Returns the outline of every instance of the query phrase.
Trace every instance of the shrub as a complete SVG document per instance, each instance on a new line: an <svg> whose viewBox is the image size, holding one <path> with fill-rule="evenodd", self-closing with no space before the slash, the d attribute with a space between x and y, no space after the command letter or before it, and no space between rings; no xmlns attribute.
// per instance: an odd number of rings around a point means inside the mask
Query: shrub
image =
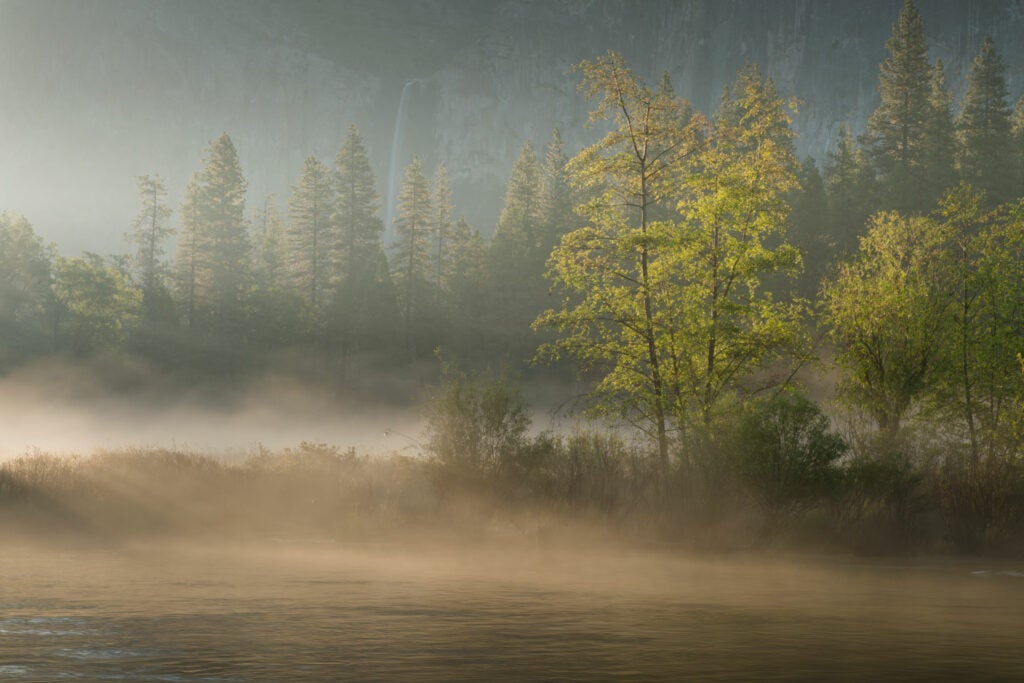
<svg viewBox="0 0 1024 683"><path fill-rule="evenodd" d="M482 484L486 481L494 482L517 471L517 461L526 446L530 418L526 404L520 393L505 378L471 378L446 366L441 385L431 397L428 408L427 449L439 466L442 487L453 480L466 484Z"/></svg>
<svg viewBox="0 0 1024 683"><path fill-rule="evenodd" d="M922 514L926 507L922 485L928 466L931 445L923 441L920 435L906 430L897 436L876 433L858 440L853 456L844 463L841 482L833 499L832 511L837 533L858 550L872 552L906 551L920 539Z"/></svg>
<svg viewBox="0 0 1024 683"><path fill-rule="evenodd" d="M949 539L961 552L973 552L998 549L1013 537L1013 533L1021 529L1024 512L1024 467L1016 458L988 457L975 460L964 453L957 453L945 458L934 474L934 491Z"/></svg>
<svg viewBox="0 0 1024 683"><path fill-rule="evenodd" d="M791 514L820 500L835 490L842 474L836 464L848 447L841 436L831 431L829 420L814 402L799 393L786 392L769 399L756 402L741 417L733 436L732 461L741 480L757 502L765 517L765 531L770 534Z"/></svg>

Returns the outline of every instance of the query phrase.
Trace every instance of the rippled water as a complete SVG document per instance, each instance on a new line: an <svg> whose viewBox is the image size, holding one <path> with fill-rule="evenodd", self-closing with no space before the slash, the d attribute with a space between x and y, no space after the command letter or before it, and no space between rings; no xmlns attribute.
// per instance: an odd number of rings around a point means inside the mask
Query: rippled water
<svg viewBox="0 0 1024 683"><path fill-rule="evenodd" d="M810 558L766 559L755 555L714 560L651 553L451 552L280 544L258 549L185 549L54 552L7 547L0 558L0 680L228 681L621 679L756 680L1024 680L1024 573L1022 567L979 562L855 562Z"/></svg>

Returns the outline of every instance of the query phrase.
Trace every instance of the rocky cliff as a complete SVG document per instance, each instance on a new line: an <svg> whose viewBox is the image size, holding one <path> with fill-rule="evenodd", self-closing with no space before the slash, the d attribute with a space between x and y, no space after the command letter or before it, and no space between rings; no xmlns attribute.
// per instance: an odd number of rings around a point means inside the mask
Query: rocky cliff
<svg viewBox="0 0 1024 683"><path fill-rule="evenodd" d="M486 233L493 228L508 170L526 139L542 148L554 127L561 128L571 152L594 138L584 125L589 105L577 92L571 65L612 49L622 52L635 70L652 80L668 69L679 93L707 113L714 109L721 91L745 61L758 61L783 92L803 100L795 121L800 152L823 160L842 121L859 130L876 103L877 66L885 56L884 44L902 3L898 0L509 0L500 3L471 0L355 0L332 3L313 0L76 0L1 0L0 5L0 87L5 95L0 114L0 208L27 214L47 237L58 240L65 251L115 249L135 210L134 175L157 172L168 178L175 204L207 141L227 129L235 140L255 198L274 191L284 200L305 155L332 158L350 122L362 127L384 195L387 191L396 122L400 128L399 166L418 152L429 169L442 160L449 165L459 206ZM1011 96L1024 92L1024 0L918 0L933 54L946 62L950 84L959 94L969 63L985 34L992 34L1005 58ZM408 95L400 122L395 120L403 87Z"/></svg>

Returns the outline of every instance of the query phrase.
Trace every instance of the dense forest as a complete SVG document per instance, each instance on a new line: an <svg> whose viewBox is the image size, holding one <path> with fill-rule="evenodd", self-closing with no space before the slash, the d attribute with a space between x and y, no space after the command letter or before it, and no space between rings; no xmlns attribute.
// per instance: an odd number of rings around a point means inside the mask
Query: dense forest
<svg viewBox="0 0 1024 683"><path fill-rule="evenodd" d="M141 363L186 382L238 382L267 371L288 372L347 391L363 391L388 375L441 384L433 399L428 449L452 472L506 482L505 491L549 491L560 475L579 485L588 465L603 476L591 503L611 510L630 498L615 486L653 489L653 497L707 510L732 486L753 500L769 536L808 510L844 530L872 518L899 544L940 518L944 537L968 551L1020 539L1024 495L1024 347L1024 98L1012 101L997 45L984 41L959 99L946 86L943 63L929 61L924 21L910 0L898 15L879 74L879 104L863 131L844 129L827 160L796 159L790 117L799 104L752 64L741 69L715 112L701 113L675 94L669 72L651 86L613 52L576 66L581 95L591 100L594 143L570 156L556 129L540 148L526 141L508 179L504 207L490 240L459 216L444 164L428 170L416 158L406 167L395 200L393 244L385 244L381 197L360 132L350 127L333 161L308 157L286 199L270 196L251 208L236 148L227 133L210 143L179 207L171 207L160 176L139 177L139 214L127 232L128 254L62 257L19 215L0 216L0 370L56 357ZM509 382L552 381L583 389L589 414L630 427L646 460L621 442L592 434L561 441L550 435L528 437L528 411ZM553 457L573 464L575 474L538 475Z"/></svg>

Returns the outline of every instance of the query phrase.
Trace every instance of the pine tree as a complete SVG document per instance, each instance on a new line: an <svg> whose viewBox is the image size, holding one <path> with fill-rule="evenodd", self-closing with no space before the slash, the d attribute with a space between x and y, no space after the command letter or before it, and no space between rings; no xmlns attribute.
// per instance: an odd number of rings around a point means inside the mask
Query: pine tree
<svg viewBox="0 0 1024 683"><path fill-rule="evenodd" d="M329 169L316 157L308 157L304 164L289 201L290 222L286 234L286 249L288 270L293 285L302 292L305 301L318 318L322 318L327 299L326 293L334 275L334 262L332 257L338 242L334 220L335 212L334 187Z"/></svg>
<svg viewBox="0 0 1024 683"><path fill-rule="evenodd" d="M454 206L452 196L452 190L445 165L441 164L438 168L435 177L432 208L433 212L432 229L434 246L433 261L434 283L435 293L440 303L444 291L448 289L449 283L448 277L451 270L452 255L451 250Z"/></svg>
<svg viewBox="0 0 1024 683"><path fill-rule="evenodd" d="M790 234L794 245L802 250L807 267L801 278L800 289L803 296L813 297L816 293L821 279L836 248L827 229L828 221L827 199L824 180L814 160L809 157L802 162L798 175L800 189L794 193L790 200L792 211L790 218L791 226Z"/></svg>
<svg viewBox="0 0 1024 683"><path fill-rule="evenodd" d="M138 191L142 206L132 225L132 231L128 236L137 249L133 262L136 277L141 286L142 294L142 314L145 319L150 320L161 317L168 312L168 296L166 282L166 267L162 259L165 252L164 242L175 230L167 223L172 211L166 203L167 192L163 180L158 176L152 177L147 175L138 177Z"/></svg>
<svg viewBox="0 0 1024 683"><path fill-rule="evenodd" d="M486 258L488 246L478 231L470 226L464 218L459 218L452 231L448 251L450 256L445 277L447 285L444 302L443 315L448 324L441 338L442 348L453 352L457 358L487 361L486 327L489 322L487 315L488 297L483 296L487 279Z"/></svg>
<svg viewBox="0 0 1024 683"><path fill-rule="evenodd" d="M489 293L488 326L500 341L503 351L512 356L511 360L521 361L533 354L529 324L545 308L537 304L537 293L544 288L541 225L541 168L532 145L527 141L513 167L507 186L504 206L488 253Z"/></svg>
<svg viewBox="0 0 1024 683"><path fill-rule="evenodd" d="M336 220L338 224L341 238L338 248L337 258L341 266L342 279L348 281L359 278L360 269L367 264L375 262L382 249L381 240L385 228L378 214L380 198L376 191L374 175L358 128L352 124L335 159Z"/></svg>
<svg viewBox="0 0 1024 683"><path fill-rule="evenodd" d="M278 209L275 197L272 193L265 198L262 207L254 212L252 222L253 230L255 290L251 301L254 339L261 349L272 350L292 347L310 338L313 334L314 324L301 292L290 287L286 249L286 225Z"/></svg>
<svg viewBox="0 0 1024 683"><path fill-rule="evenodd" d="M395 231L397 240L393 246L392 268L405 330L405 341L408 352L413 357L423 350L424 328L427 324L426 315L433 301L431 281L432 265L431 203L429 183L422 169L422 164L417 156L406 168L396 203Z"/></svg>
<svg viewBox="0 0 1024 683"><path fill-rule="evenodd" d="M491 246L492 258L492 271L505 271L515 278L524 262L538 246L541 217L539 200L541 185L541 168L532 144L527 141L513 166L506 188L504 205Z"/></svg>
<svg viewBox="0 0 1024 683"><path fill-rule="evenodd" d="M185 312L189 325L194 327L199 317L225 332L240 329L244 312L244 301L250 286L250 248L245 212L246 182L242 173L236 150L227 133L210 143L201 169L195 173L186 193L181 212L182 230L179 237L178 264L179 295L186 301Z"/></svg>
<svg viewBox="0 0 1024 683"><path fill-rule="evenodd" d="M845 254L856 248L858 238L873 208L875 188L871 170L861 150L857 145L849 129L841 124L835 151L829 153L830 163L825 167L824 177L828 201L828 227L830 241L834 244L837 255Z"/></svg>
<svg viewBox="0 0 1024 683"><path fill-rule="evenodd" d="M945 189L953 186L958 182L954 161L956 145L952 108L953 104L953 95L946 85L944 66L940 58L932 69L930 82L929 107L924 139L924 153L922 157L923 168L933 186Z"/></svg>
<svg viewBox="0 0 1024 683"><path fill-rule="evenodd" d="M265 290L285 287L285 225L278 208L275 196L271 194L264 198L263 207L254 212L252 223L254 230L254 248L255 254L254 267L258 288Z"/></svg>
<svg viewBox="0 0 1024 683"><path fill-rule="evenodd" d="M967 87L957 124L959 143L958 164L961 176L967 182L986 193L991 205L1004 203L1016 196L1010 109L1007 100L1007 91L1004 74L1005 68L992 40L986 37L969 70Z"/></svg>
<svg viewBox="0 0 1024 683"><path fill-rule="evenodd" d="M208 277L208 258L207 245L209 235L200 221L199 215L201 203L197 172L186 187L181 209L179 213L181 224L175 259L175 287L186 326L190 329L196 328L198 323L197 315L204 302L200 297L205 293L209 286Z"/></svg>
<svg viewBox="0 0 1024 683"><path fill-rule="evenodd" d="M569 160L564 150L564 145L557 127L553 132L551 141L548 145L541 168L539 201L540 225L540 252L545 262L562 235L580 226L579 221L573 209L577 203L577 196L570 183L566 167ZM544 268L543 261L540 267Z"/></svg>
<svg viewBox="0 0 1024 683"><path fill-rule="evenodd" d="M461 283L468 288L475 289L478 294L486 273L486 253L487 245L480 233L469 225L465 218L459 218L452 232L449 252L451 256L448 263L447 278L454 288L457 283Z"/></svg>
<svg viewBox="0 0 1024 683"><path fill-rule="evenodd" d="M342 346L342 353L348 354L363 350L382 347L392 332L395 314L394 297L382 240L384 226L379 216L379 196L375 188L375 179L358 127L351 125L335 160L336 222L341 235L336 261L340 264L340 279L336 284L335 304L336 309L332 325L332 334Z"/></svg>
<svg viewBox="0 0 1024 683"><path fill-rule="evenodd" d="M922 18L911 0L906 1L886 45L890 56L880 65L879 88L881 103L869 118L865 140L872 163L883 185L883 200L887 207L905 210L923 210L931 205L942 189L933 184L925 168L926 133L931 115L930 103L932 71L927 60L927 46Z"/></svg>

